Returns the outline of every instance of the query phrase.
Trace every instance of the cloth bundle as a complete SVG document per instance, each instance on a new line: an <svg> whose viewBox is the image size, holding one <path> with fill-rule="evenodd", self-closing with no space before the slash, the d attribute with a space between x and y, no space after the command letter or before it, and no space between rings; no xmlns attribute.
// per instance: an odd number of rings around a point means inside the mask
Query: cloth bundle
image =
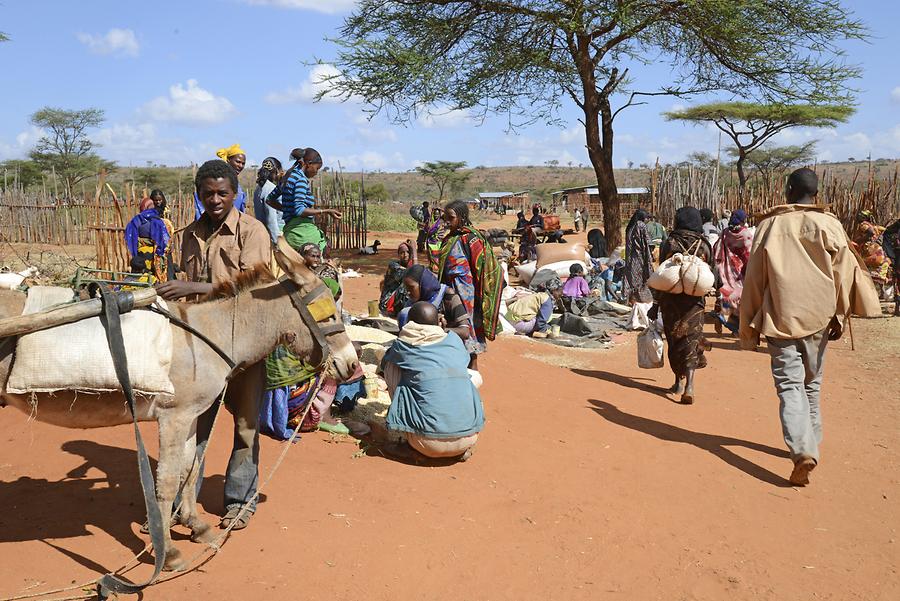
<svg viewBox="0 0 900 601"><path fill-rule="evenodd" d="M702 297L715 286L715 277L709 266L702 258L695 255L694 250L684 254L677 253L667 260L663 262L657 270L651 274L647 282L649 287L662 292Z"/></svg>
<svg viewBox="0 0 900 601"><path fill-rule="evenodd" d="M17 342L16 356L6 388L7 392L15 394L69 390L97 393L122 390L116 375L104 328L98 316L20 336ZM120 317L131 385L135 393L149 396L159 394L174 395L175 389L168 375L172 360L173 340L171 326L165 317L143 310L135 310ZM29 288L23 315L36 313L52 306L72 302L75 296L73 289L57 287L36 286ZM165 308L164 301L158 300L159 305Z"/></svg>

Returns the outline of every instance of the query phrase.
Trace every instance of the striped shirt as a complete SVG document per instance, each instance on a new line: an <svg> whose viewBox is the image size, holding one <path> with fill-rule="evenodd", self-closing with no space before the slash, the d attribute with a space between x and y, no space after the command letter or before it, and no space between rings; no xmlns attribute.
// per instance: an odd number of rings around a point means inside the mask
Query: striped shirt
<svg viewBox="0 0 900 601"><path fill-rule="evenodd" d="M299 167L292 170L285 181L269 195L269 199L277 198L280 193L280 203L283 207L283 219L285 223L302 214L305 209L314 207L315 200L311 192L310 181Z"/></svg>

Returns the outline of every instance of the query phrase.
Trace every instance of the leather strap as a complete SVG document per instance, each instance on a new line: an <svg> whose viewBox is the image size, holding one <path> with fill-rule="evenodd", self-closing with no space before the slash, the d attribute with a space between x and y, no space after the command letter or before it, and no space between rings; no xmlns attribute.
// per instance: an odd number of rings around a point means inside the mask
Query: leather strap
<svg viewBox="0 0 900 601"><path fill-rule="evenodd" d="M102 302L103 312L99 317L105 329L108 344L116 374L126 398L132 416L136 441L139 472L145 506L148 518L149 531L154 554L154 571L148 580L141 584L128 582L112 573L105 574L98 581L98 598L105 601L111 593L136 594L155 582L162 570L165 559L164 534L162 519L149 459L138 425L136 414L136 406L129 376L127 360L121 327L120 306L116 295L104 285L98 288Z"/></svg>

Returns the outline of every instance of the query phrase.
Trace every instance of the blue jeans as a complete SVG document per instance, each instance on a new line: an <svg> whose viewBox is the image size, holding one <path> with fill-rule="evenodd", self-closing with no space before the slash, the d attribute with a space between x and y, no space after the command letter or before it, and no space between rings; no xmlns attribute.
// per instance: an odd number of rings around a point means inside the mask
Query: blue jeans
<svg viewBox="0 0 900 601"><path fill-rule="evenodd" d="M262 361L249 367L230 382L225 397L225 406L233 416L233 447L226 471L224 491L224 504L226 511L240 507L254 496L258 487L259 441L259 410L265 386L265 362ZM219 404L215 403L197 419L197 454L202 454L206 448ZM196 490L198 497L201 489L204 464L200 464ZM257 508L255 499L248 509L252 513ZM175 504L179 503L181 499L176 499Z"/></svg>
<svg viewBox="0 0 900 601"><path fill-rule="evenodd" d="M555 302L554 298L551 295L541 306L535 320L535 324L534 331L544 332L549 328L548 323L552 315Z"/></svg>

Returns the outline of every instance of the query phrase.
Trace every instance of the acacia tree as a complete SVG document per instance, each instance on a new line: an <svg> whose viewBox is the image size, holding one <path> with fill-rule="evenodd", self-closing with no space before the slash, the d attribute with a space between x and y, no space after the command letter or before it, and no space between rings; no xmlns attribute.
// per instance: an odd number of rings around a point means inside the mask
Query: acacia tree
<svg viewBox="0 0 900 601"><path fill-rule="evenodd" d="M64 180L66 196L71 197L74 186L87 177L114 166L112 162L103 160L93 151L98 145L91 141L88 135L88 130L98 127L104 122L104 110L93 108L78 110L68 110L50 107L45 107L31 115L31 123L45 131L46 135L40 138L30 153L31 159L47 172L52 170Z"/></svg>
<svg viewBox="0 0 900 601"><path fill-rule="evenodd" d="M459 190L468 178L470 174L458 172L466 166L467 162L441 161L434 162L426 162L422 165L415 168L420 175L431 179L438 188L439 196L438 201L443 200L445 188L450 184L451 190Z"/></svg>
<svg viewBox="0 0 900 601"><path fill-rule="evenodd" d="M535 122L561 123L560 110L567 98L579 108L585 132L585 143L602 198L606 233L613 247L621 242L621 220L613 170L614 122L618 113L648 95L679 95L719 90L773 100L819 102L826 98L850 99L846 82L860 73L857 67L846 64L840 44L847 39L865 39L867 30L838 0L743 0L734 3L717 0L361 0L345 21L338 38L337 73L324 78L323 96L362 99L374 114L383 111L398 122L407 122L432 109L465 110L477 118L492 112L506 115L511 128ZM640 88L635 77L642 64L670 64L674 78L660 87Z"/></svg>
<svg viewBox="0 0 900 601"><path fill-rule="evenodd" d="M732 140L736 148L733 154L736 158L735 164L741 191L745 188L747 179L744 169L744 163L748 156L779 132L792 127L836 127L837 123L845 122L855 111L854 107L844 104L840 105L786 104L766 104L743 102L718 102L691 107L681 111L664 113L666 119L683 121L693 123L712 123Z"/></svg>
<svg viewBox="0 0 900 601"><path fill-rule="evenodd" d="M794 167L810 163L815 158L817 141L813 140L801 145L775 146L762 146L746 154L745 159L759 174L764 186L768 187L771 183L774 175L784 172ZM738 153L738 149L729 149L729 154L736 157Z"/></svg>

